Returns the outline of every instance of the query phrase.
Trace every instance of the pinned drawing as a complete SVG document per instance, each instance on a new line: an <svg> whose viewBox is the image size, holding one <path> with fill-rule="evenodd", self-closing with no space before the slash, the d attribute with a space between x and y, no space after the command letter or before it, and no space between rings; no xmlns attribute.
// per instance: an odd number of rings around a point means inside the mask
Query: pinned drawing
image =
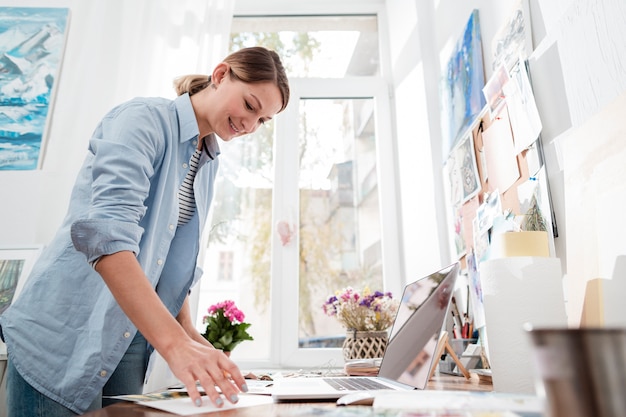
<svg viewBox="0 0 626 417"><path fill-rule="evenodd" d="M492 67L495 71L499 66L504 65L508 70L519 57L527 58L531 54L533 50L528 0L518 0L515 4L508 20L498 31L492 41Z"/></svg>

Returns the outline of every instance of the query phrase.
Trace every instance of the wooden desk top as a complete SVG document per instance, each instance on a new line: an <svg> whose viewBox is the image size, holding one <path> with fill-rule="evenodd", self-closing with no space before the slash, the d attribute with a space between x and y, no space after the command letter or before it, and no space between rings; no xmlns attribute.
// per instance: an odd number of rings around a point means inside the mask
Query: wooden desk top
<svg viewBox="0 0 626 417"><path fill-rule="evenodd" d="M293 402L285 403L276 403L251 407L247 407L214 412L195 414L191 417L242 417L279 416L288 413L289 410L300 409L307 407L323 408L321 407L336 408L335 401L330 402L300 403ZM102 409L84 414L84 417L156 417L175 416L173 414L128 402L122 402ZM482 391L487 392L492 390L492 385L479 379L474 376L468 380L463 377L449 375L435 374L428 385L428 389L437 390ZM351 411L356 406L351 406Z"/></svg>

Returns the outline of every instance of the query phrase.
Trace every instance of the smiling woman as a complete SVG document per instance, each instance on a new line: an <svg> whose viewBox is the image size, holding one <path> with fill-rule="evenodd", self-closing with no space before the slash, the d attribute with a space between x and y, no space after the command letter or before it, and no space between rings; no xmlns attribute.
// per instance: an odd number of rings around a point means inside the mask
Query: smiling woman
<svg viewBox="0 0 626 417"><path fill-rule="evenodd" d="M164 358L172 372L186 387L190 397L198 405L202 404L197 381L215 406L222 407L225 400L236 403L240 391L247 392L247 385L236 364L202 336L193 323L188 294L191 287L201 277L197 267L198 249L213 197L213 186L218 171L220 151L216 134L228 140L257 129L260 120L272 117L287 106L289 89L285 72L276 53L260 46L234 52L216 66L211 75L183 77L176 82L178 96L173 100L157 97L138 97L120 104L109 111L95 128L82 169L77 176L66 217L58 232L34 266L22 293L0 317L1 330L9 351L7 398L9 415L40 416L43 409L46 416L64 417L99 408L112 402L112 397L122 394L141 394L146 376L148 355L154 349ZM49 346L54 346L54 354L49 354ZM194 87L193 93L184 87Z"/></svg>

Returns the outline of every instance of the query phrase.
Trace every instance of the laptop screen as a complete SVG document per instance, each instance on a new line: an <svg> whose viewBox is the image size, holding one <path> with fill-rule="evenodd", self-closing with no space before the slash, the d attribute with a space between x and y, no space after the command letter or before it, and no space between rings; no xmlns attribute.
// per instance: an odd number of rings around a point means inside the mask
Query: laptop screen
<svg viewBox="0 0 626 417"><path fill-rule="evenodd" d="M387 347L380 367L379 376L406 384L422 390L426 387L437 346L445 321L459 271L459 266L458 262L405 286L395 320L391 330Z"/></svg>

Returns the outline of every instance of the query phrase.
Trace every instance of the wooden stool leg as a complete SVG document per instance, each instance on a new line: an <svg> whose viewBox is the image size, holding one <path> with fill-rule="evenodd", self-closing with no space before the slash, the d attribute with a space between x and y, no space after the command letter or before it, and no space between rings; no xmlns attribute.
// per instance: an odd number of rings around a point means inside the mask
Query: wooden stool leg
<svg viewBox="0 0 626 417"><path fill-rule="evenodd" d="M466 379L470 379L470 375L469 371L465 368L457 356L450 344L448 338L446 338L445 343L445 348L447 351L449 353L459 369Z"/></svg>
<svg viewBox="0 0 626 417"><path fill-rule="evenodd" d="M448 342L448 335L447 331L443 331L441 335L437 345L435 356L431 366L429 377L429 381L431 379L442 356Z"/></svg>

